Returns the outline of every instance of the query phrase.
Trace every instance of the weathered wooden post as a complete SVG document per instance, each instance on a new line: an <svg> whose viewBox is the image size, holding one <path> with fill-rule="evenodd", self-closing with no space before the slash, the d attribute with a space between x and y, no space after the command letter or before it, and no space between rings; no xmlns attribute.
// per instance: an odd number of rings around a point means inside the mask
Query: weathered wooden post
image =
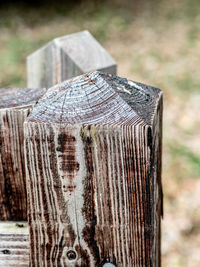
<svg viewBox="0 0 200 267"><path fill-rule="evenodd" d="M29 114L32 107L39 98L44 94L45 90L43 89L5 89L1 88L0 91L0 221L5 220L27 220L26 197L26 188L25 184L26 180L25 176L24 155L24 140L23 123L28 114Z"/></svg>
<svg viewBox="0 0 200 267"><path fill-rule="evenodd" d="M28 198L28 213L30 240L30 256L31 266L100 266L104 264L110 266L160 266L160 219L162 211L161 166L162 92L158 89L114 76L97 72L92 72L62 83L48 90L44 96L34 108L24 124L27 186Z"/></svg>
<svg viewBox="0 0 200 267"><path fill-rule="evenodd" d="M26 218L27 220L26 197L24 154L24 142L23 123L33 106L45 92L45 89L0 89L0 201L1 205L0 212L0 221L5 221L0 223L0 266L28 266L29 250L27 229ZM47 88L52 80L52 86L60 80L73 76L91 69L101 69L111 73L116 73L116 65L113 59L87 31L56 39L46 46L32 55L28 59L28 84L32 87L38 87L37 84L44 84ZM23 229L22 234L19 229ZM53 65L56 61L56 67ZM87 52L89 48L90 53Z"/></svg>
<svg viewBox="0 0 200 267"><path fill-rule="evenodd" d="M113 58L109 54L94 38L88 31L84 31L76 33L57 38L47 44L27 57L27 65L28 83L28 87L33 88L40 88L44 87L48 88L53 86L63 81L81 74L91 71L100 70L112 74L116 74L116 64Z"/></svg>

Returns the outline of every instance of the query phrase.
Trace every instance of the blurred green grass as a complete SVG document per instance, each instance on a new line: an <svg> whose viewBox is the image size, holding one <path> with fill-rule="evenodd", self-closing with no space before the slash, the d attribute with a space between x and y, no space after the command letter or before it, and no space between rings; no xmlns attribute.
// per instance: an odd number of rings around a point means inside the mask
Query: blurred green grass
<svg viewBox="0 0 200 267"><path fill-rule="evenodd" d="M96 37L118 62L119 75L135 80L159 87L164 91L164 128L163 143L164 147L163 160L163 179L165 198L166 203L165 208L167 214L175 219L180 216L180 212L187 212L187 205L180 210L176 210L181 196L189 186L194 191L200 177L200 121L199 117L200 87L199 62L200 56L200 0L171 0L127 1L114 0L116 1L79 1L76 5L72 2L67 5L63 3L31 7L27 5L5 6L0 9L0 87L26 87L26 56L33 52L44 44L56 37L87 29ZM163 256L164 266L200 266L200 262L192 264L192 260L182 252L183 239L170 255L170 248ZM191 217L191 224L200 218L195 211ZM194 245L198 243L187 236L188 240ZM194 205L198 206L198 201L194 198ZM166 231L171 231L167 222ZM187 250L192 250L188 243ZM172 258L176 257L175 264ZM175 251L178 256L173 256ZM170 241L163 239L166 243ZM189 233L188 229L184 230Z"/></svg>
<svg viewBox="0 0 200 267"><path fill-rule="evenodd" d="M178 172L176 175L176 179L181 182L183 179L187 179L189 177L196 178L200 178L200 156L196 154L187 147L180 143L177 143L177 140L172 139L167 145L171 158L172 162L173 160L174 168L176 168Z"/></svg>

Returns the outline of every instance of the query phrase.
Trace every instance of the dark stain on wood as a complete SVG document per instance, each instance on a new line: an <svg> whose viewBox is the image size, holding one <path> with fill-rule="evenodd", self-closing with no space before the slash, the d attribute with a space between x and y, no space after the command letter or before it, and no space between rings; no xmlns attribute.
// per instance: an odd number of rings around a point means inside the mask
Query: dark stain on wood
<svg viewBox="0 0 200 267"><path fill-rule="evenodd" d="M73 192L75 190L76 186L74 185L69 185L65 188L67 188L66 191Z"/></svg>
<svg viewBox="0 0 200 267"><path fill-rule="evenodd" d="M61 170L65 173L66 173L67 178L71 183L75 175L75 173L79 171L79 164L76 160L75 151L76 153L76 146L75 148L76 142L76 138L73 136L66 133L62 133L58 135L58 145L59 145L56 149L56 150L61 153L57 156L62 159L60 166L61 164ZM72 189L73 189L73 185L69 185L72 187L68 187Z"/></svg>
<svg viewBox="0 0 200 267"><path fill-rule="evenodd" d="M43 152L38 154L38 161L34 160L31 167L29 160L27 165L30 171L33 167L36 171L37 179L35 186L36 191L32 194L32 189L27 192L32 195L31 197L34 203L29 202L29 210L33 210L33 213L29 213L30 233L31 261L34 266L38 266L40 261L39 256L39 252L35 245L37 243L43 256L44 261L50 264L50 262L61 264L61 257L66 246L71 247L75 241L76 235L74 232L73 227L69 219L67 205L64 195L59 192L62 186L60 176L57 169L56 152L56 147L54 142L55 134L54 130L50 126L48 138L44 138L44 143L47 139L47 148L49 152L49 159L50 169L44 167L47 163L45 154L43 150L44 145L40 141L39 134L41 130L38 125L35 125L35 134L32 138L33 148L33 153L37 154L38 150ZM62 224L63 223L67 225L60 239L55 234L59 229L57 223L58 217ZM31 206L35 203L39 202L41 205L41 211L40 213ZM50 204L54 211L53 213L49 212L49 206ZM52 185L56 195L56 199L52 191ZM27 158L29 158L29 149L27 152ZM59 210L63 210L60 215ZM71 187L70 190L74 190ZM51 177L50 171L52 175Z"/></svg>
<svg viewBox="0 0 200 267"><path fill-rule="evenodd" d="M64 237L62 236L59 242L59 247L62 247L63 245L63 243Z"/></svg>
<svg viewBox="0 0 200 267"><path fill-rule="evenodd" d="M149 147L151 151L152 149L152 132L151 127L148 127L147 140L148 140L147 144Z"/></svg>
<svg viewBox="0 0 200 267"><path fill-rule="evenodd" d="M86 249L83 249L80 245L76 245L75 247L77 254L78 252L78 257L81 258L81 265L77 264L75 264L75 267L91 267L90 257Z"/></svg>
<svg viewBox="0 0 200 267"><path fill-rule="evenodd" d="M54 199L53 205L56 207L56 203L62 211L61 218L61 222L64 223L69 223L68 230L70 234L70 238L72 238L72 242L74 242L75 238L75 234L73 231L72 227L70 226L70 222L68 214L68 210L67 203L66 203L64 195L60 194L60 189L62 186L61 182L60 175L58 172L57 166L56 153L57 147L56 149L54 138L55 138L55 134L54 129L50 127L50 134L48 138L48 149L50 157L50 168L53 176L54 188L56 193L57 199ZM57 204L56 202L57 200Z"/></svg>
<svg viewBox="0 0 200 267"><path fill-rule="evenodd" d="M93 255L95 259L96 264L100 264L100 257L99 250L96 239L96 232L95 234L96 228L96 215L94 199L94 171L93 166L92 149L93 145L91 136L90 135L90 127L83 129L83 131L86 131L86 138L82 139L84 146L86 169L87 172L86 177L84 180L84 202L82 210L82 212L87 222L87 224L84 228L82 234L84 239Z"/></svg>
<svg viewBox="0 0 200 267"><path fill-rule="evenodd" d="M11 254L11 251L7 249L5 249L1 251L2 253L8 255L6 254Z"/></svg>

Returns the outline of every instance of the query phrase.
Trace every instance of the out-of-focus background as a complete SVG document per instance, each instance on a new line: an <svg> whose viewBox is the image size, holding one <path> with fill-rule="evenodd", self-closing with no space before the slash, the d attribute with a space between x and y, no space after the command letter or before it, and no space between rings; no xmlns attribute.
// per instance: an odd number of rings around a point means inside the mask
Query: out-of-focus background
<svg viewBox="0 0 200 267"><path fill-rule="evenodd" d="M0 11L0 87L26 87L26 56L53 38L83 30L87 28L118 62L118 72L120 76L152 85L161 88L164 93L163 176L164 200L164 219L162 225L162 261L164 267L181 266L200 267L200 117L199 113L200 105L200 0L149 0L73 1L51 1L36 1L32 4L25 1L12 1L1 4Z"/></svg>

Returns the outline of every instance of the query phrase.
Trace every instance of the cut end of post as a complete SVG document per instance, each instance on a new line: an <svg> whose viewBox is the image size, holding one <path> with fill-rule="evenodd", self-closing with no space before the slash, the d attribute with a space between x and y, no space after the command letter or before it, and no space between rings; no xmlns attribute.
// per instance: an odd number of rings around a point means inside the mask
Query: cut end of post
<svg viewBox="0 0 200 267"><path fill-rule="evenodd" d="M134 125L139 124L143 125L152 124L154 113L156 109L157 102L161 95L161 91L159 89L135 82L122 78L96 71L94 71L77 77L50 88L37 105L33 108L32 112L28 118L28 121L33 121L48 123L88 124L89 125L95 124L108 125L114 124L125 125Z"/></svg>

